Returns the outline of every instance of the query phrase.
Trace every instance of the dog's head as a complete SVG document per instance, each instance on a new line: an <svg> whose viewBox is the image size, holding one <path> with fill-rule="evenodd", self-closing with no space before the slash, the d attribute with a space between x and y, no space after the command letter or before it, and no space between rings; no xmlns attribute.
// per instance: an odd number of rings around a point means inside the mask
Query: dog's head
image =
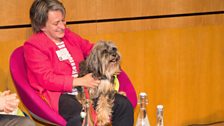
<svg viewBox="0 0 224 126"><path fill-rule="evenodd" d="M120 55L118 51L116 46L111 42L103 41L98 41L94 46L90 54L84 62L85 62L83 67L86 67L83 69L87 69L88 73L93 73L93 77L100 79L104 79L105 76L107 79L111 79L112 76L118 74L120 71ZM82 66L81 67L82 69Z"/></svg>

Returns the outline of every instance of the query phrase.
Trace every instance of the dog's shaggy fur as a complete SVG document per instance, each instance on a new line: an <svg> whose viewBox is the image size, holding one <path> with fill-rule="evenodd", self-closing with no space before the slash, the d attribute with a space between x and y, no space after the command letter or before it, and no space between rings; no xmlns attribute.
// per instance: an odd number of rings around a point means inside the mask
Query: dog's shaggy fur
<svg viewBox="0 0 224 126"><path fill-rule="evenodd" d="M110 120L112 116L112 110L114 99L114 95L116 92L114 89L114 75L117 75L120 71L120 55L117 49L117 48L112 42L100 41L95 44L90 54L87 58L87 59L80 63L80 72L79 76L81 77L89 73L92 73L93 77L93 78L98 79L101 81L98 87L96 88L91 88L88 90L89 92L91 102L89 103L94 103L94 101L98 101L93 105L94 107L96 112L97 124L99 126L104 126L110 124ZM85 94L86 93L82 92L77 97L80 102L84 105L86 104Z"/></svg>

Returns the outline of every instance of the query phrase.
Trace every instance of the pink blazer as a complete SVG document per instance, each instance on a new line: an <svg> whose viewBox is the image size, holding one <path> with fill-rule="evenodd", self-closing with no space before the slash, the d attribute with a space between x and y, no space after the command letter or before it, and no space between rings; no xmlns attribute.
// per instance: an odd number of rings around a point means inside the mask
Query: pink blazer
<svg viewBox="0 0 224 126"><path fill-rule="evenodd" d="M31 85L36 91L49 105L53 110L58 111L58 104L61 93L67 92L71 92L72 88L72 84L73 78L71 75L72 73L72 69L68 60L63 61L59 61L59 60L55 51L59 50L55 43L48 38L42 31L41 33L33 34L24 44L24 54L25 60L27 64L27 74ZM82 38L68 29L66 29L64 38L62 39L64 42L66 47L70 53L73 58L76 65L77 70L79 71L79 64L90 52L93 45L86 40ZM137 101L135 91L133 86L128 78L126 78L125 81L129 83L126 87L120 81L120 90L126 92L134 107ZM121 76L126 76L124 72Z"/></svg>

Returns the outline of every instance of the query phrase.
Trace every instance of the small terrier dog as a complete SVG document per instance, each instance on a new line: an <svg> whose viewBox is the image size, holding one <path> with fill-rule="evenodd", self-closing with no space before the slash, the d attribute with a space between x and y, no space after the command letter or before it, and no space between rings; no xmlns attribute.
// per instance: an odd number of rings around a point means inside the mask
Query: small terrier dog
<svg viewBox="0 0 224 126"><path fill-rule="evenodd" d="M89 105L86 106L86 105L88 101L86 100L90 100L89 104L93 105L95 110L97 123L97 126L101 126L110 125L111 121L112 113L112 109L114 100L114 96L116 92L114 89L115 84L114 83L114 79L116 74L117 76L120 72L120 55L118 51L116 46L111 42L103 41L98 41L94 46L90 54L87 58L87 59L80 63L80 70L79 77L81 77L89 73L92 73L93 78L97 79L101 81L97 88L89 88L88 91L89 95L89 99L86 99L85 92L84 94L83 90L79 92L77 98L81 103L84 106L89 107ZM92 125L94 124L94 120L91 116L90 111L87 111L88 116L88 120L90 121Z"/></svg>

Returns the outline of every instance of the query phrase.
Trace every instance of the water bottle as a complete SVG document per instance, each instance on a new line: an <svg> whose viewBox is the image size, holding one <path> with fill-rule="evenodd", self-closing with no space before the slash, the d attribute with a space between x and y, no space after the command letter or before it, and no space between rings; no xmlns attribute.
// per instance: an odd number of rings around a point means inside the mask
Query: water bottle
<svg viewBox="0 0 224 126"><path fill-rule="evenodd" d="M164 126L163 117L163 105L157 105L157 125L155 126Z"/></svg>
<svg viewBox="0 0 224 126"><path fill-rule="evenodd" d="M145 92L141 92L139 95L139 98L138 103L140 106L140 108L137 119L136 126L150 126L150 124L147 113L146 109L146 105L148 104L147 94Z"/></svg>

